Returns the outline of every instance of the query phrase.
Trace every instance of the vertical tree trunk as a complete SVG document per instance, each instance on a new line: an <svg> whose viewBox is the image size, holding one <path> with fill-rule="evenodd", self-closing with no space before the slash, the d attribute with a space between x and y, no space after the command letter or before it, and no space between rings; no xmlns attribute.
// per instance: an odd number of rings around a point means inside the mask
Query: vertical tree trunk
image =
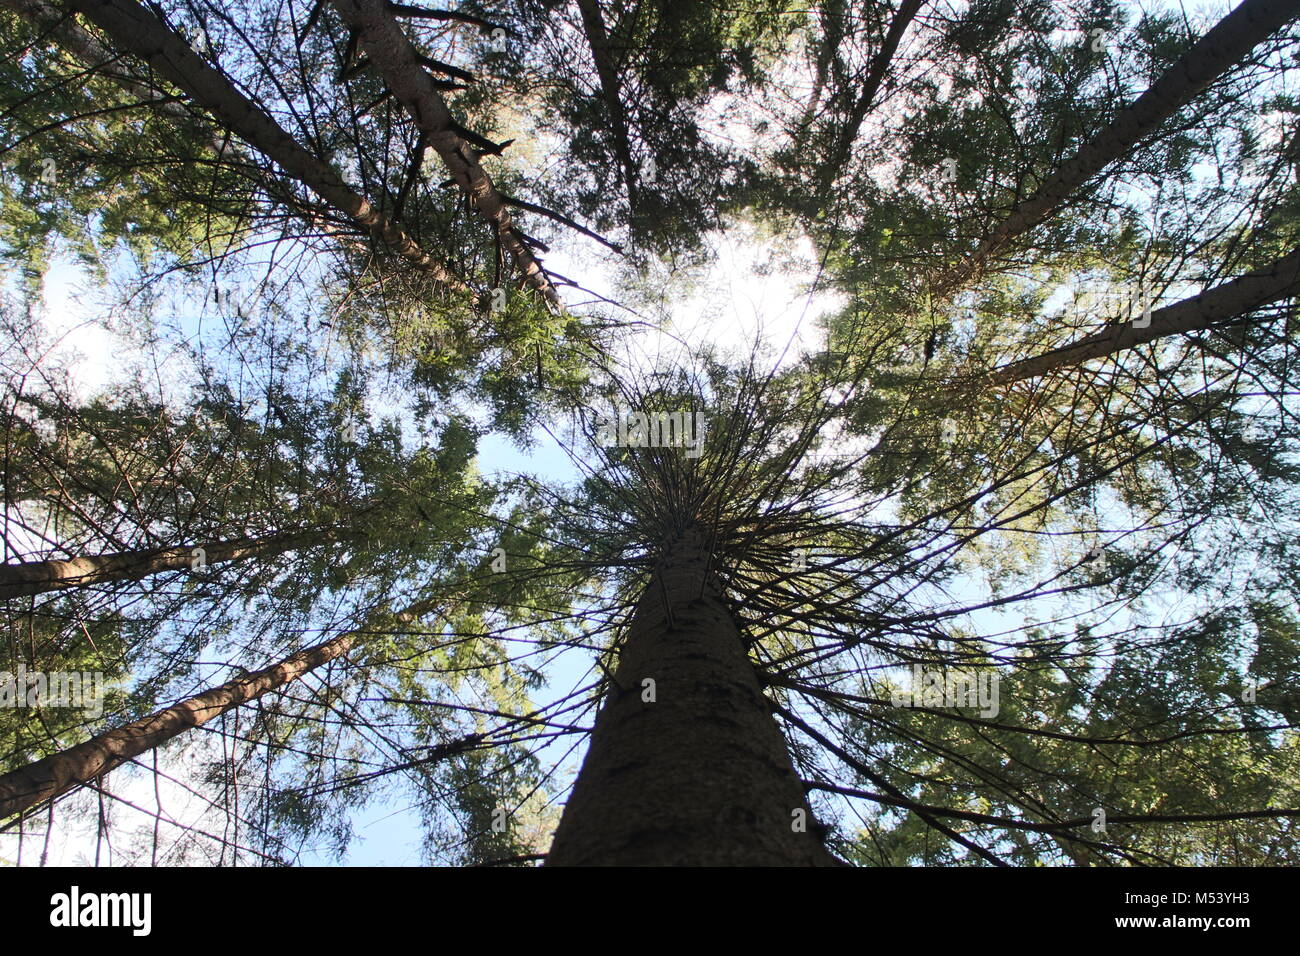
<svg viewBox="0 0 1300 956"><path fill-rule="evenodd" d="M621 98L621 87L618 73L609 49L608 36L597 0L578 0L577 4L580 12L585 36L593 58L613 137L613 144L623 171L631 210L635 214L639 207L637 195L640 175L632 156L630 135Z"/></svg>
<svg viewBox="0 0 1300 956"><path fill-rule="evenodd" d="M692 528L669 547L629 625L612 689L597 717L589 750L559 825L547 861L547 865L830 865L835 862L820 840L805 795L731 613L717 593L708 570L709 557L700 533Z"/></svg>

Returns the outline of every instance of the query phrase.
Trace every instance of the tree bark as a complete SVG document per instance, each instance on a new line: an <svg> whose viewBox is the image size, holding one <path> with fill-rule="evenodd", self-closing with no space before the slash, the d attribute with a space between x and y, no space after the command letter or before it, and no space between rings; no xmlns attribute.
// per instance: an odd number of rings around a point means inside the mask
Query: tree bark
<svg viewBox="0 0 1300 956"><path fill-rule="evenodd" d="M1115 160L1131 151L1138 143L1240 61L1259 43L1300 15L1300 0L1244 0L1198 41L1151 86L1039 186L1031 196L1021 202L981 240L975 251L960 267L937 284L936 294L949 294L981 272L986 262L1015 238L1039 224L1083 184Z"/></svg>
<svg viewBox="0 0 1300 956"><path fill-rule="evenodd" d="M105 774L137 756L248 701L254 700L349 651L356 635L349 632L299 652L263 670L234 679L218 687L11 772L0 775L0 820L20 812L43 800L53 798Z"/></svg>
<svg viewBox="0 0 1300 956"><path fill-rule="evenodd" d="M1036 356L1011 363L993 371L988 378L992 384L1001 385L1041 376L1062 367L1073 366L1170 335L1206 330L1289 296L1300 294L1300 247L1272 264L1151 313L1149 327L1136 329L1132 321L1114 325L1069 344Z"/></svg>
<svg viewBox="0 0 1300 956"><path fill-rule="evenodd" d="M137 56L220 120L244 141L276 163L285 172L354 222L359 228L381 239L406 261L429 274L449 290L467 294L470 288L418 245L402 228L370 203L366 198L351 189L333 168L303 147L262 108L238 91L224 75L195 53L186 41L134 0L62 0L63 5L79 12L105 32L119 48Z"/></svg>
<svg viewBox="0 0 1300 956"><path fill-rule="evenodd" d="M559 308L559 300L554 288L526 243L516 234L504 201L480 163L477 151L453 129L452 116L416 51L383 0L330 0L349 30L357 31L359 43L393 95L406 109L444 163L452 177L468 197L472 208L493 228L496 238L509 253L529 286L536 290L552 308Z"/></svg>
<svg viewBox="0 0 1300 956"><path fill-rule="evenodd" d="M628 627L613 685L596 719L589 749L555 835L546 865L832 865L835 861L823 845L805 795L739 632L708 571L709 557L699 530L690 529L669 546Z"/></svg>
<svg viewBox="0 0 1300 956"><path fill-rule="evenodd" d="M301 546L320 543L327 533L315 531L271 534L260 538L217 541L194 546L134 550L100 555L84 555L70 558L0 564L0 600L119 580L135 580L157 573L191 567L197 556L193 554L194 547L202 547L204 564L215 564L276 555Z"/></svg>
<svg viewBox="0 0 1300 956"><path fill-rule="evenodd" d="M0 0L0 4L24 16L54 37L58 45L82 63L87 70L96 70L109 77L127 92L146 104L157 96L158 89L123 72L110 74L102 67L120 58L51 0ZM276 174L273 168L254 159L227 131L211 128L209 132L213 151L219 159L237 168L239 174L253 182L269 196L302 216L321 232L336 236L343 242L359 245L365 240L341 230L333 219L327 219L321 206L306 200L295 193L292 180ZM198 118L180 102L170 100L151 104L151 108L183 126L193 126Z"/></svg>

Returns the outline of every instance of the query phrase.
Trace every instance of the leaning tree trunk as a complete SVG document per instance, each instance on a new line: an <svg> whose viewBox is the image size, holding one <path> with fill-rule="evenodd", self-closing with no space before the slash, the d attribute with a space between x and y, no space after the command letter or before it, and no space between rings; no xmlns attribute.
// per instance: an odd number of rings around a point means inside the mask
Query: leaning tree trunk
<svg viewBox="0 0 1300 956"><path fill-rule="evenodd" d="M990 259L1016 238L1041 223L1091 178L1136 147L1188 103L1249 55L1252 49L1300 16L1300 0L1244 0L1205 34L1146 90L1038 186L1034 193L1020 202L982 239L970 257L936 285L935 292L946 296L973 279Z"/></svg>
<svg viewBox="0 0 1300 956"><path fill-rule="evenodd" d="M858 96L843 127L837 135L823 168L818 196L826 197L831 186L847 165L856 139L869 111L876 106L876 98L889 72L895 55L904 35L924 4L924 0L903 0L892 19L879 49L872 60Z"/></svg>
<svg viewBox="0 0 1300 956"><path fill-rule="evenodd" d="M692 529L672 543L637 607L623 643L613 686L596 719L589 750L557 830L547 865L831 865L835 861L821 842L801 785L730 610L721 599L708 569L709 558L700 533Z"/></svg>
<svg viewBox="0 0 1300 956"><path fill-rule="evenodd" d="M63 7L79 12L108 35L116 49L138 55L150 68L182 90L246 142L273 161L287 175L301 183L364 231L379 237L401 257L453 292L468 293L470 288L421 247L400 225L345 183L335 168L300 145L266 110L235 88L224 74L193 51L187 41L136 0L63 0ZM33 2L29 8L36 14L44 5ZM5 0L11 7L17 0Z"/></svg>
<svg viewBox="0 0 1300 956"><path fill-rule="evenodd" d="M238 678L141 719L98 735L90 740L0 776L0 819L19 813L37 803L79 787L192 728L197 727L242 704L273 691L349 651L357 633L349 632L301 651L265 669Z"/></svg>
<svg viewBox="0 0 1300 956"><path fill-rule="evenodd" d="M501 247L510 255L525 280L554 309L561 307L557 292L524 237L512 223L506 201L480 163L482 153L461 134L469 132L457 125L426 64L394 17L402 12L385 0L329 0L347 28L357 34L359 44L397 103L402 105L443 162L454 181L465 195L470 208L489 225Z"/></svg>
<svg viewBox="0 0 1300 956"><path fill-rule="evenodd" d="M1138 328L1133 321L1119 323L1059 348L1003 366L989 374L991 384L1008 384L1040 376L1064 367L1071 367L1168 336L1211 330L1285 298L1300 294L1300 247L1287 255L1259 269L1152 312L1146 328Z"/></svg>
<svg viewBox="0 0 1300 956"><path fill-rule="evenodd" d="M349 631L302 650L259 671L246 674L152 714L96 736L87 741L0 776L0 820L90 782L142 754L249 701L256 700L347 653L362 634L358 631ZM400 622L410 623L439 605L436 599L417 601L395 615Z"/></svg>
<svg viewBox="0 0 1300 956"><path fill-rule="evenodd" d="M184 546L156 549L145 549L96 555L81 555L70 558L0 564L0 600L114 581L135 580L166 571L195 567L200 558L203 566L244 560L255 557L272 557L296 548L318 544L329 532L316 531L272 534L259 538L204 542L199 547Z"/></svg>

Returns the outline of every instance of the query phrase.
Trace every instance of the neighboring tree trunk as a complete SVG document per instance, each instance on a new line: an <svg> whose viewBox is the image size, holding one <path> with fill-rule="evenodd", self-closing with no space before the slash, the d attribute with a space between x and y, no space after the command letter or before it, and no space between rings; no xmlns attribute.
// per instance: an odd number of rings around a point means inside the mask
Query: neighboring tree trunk
<svg viewBox="0 0 1300 956"><path fill-rule="evenodd" d="M924 4L924 0L903 0L891 22L880 49L873 58L861 91L824 165L819 195L825 197L836 177L841 174L848 161L853 144L889 70L894 56L904 34Z"/></svg>
<svg viewBox="0 0 1300 956"><path fill-rule="evenodd" d="M1300 15L1300 0L1245 0L1198 41L1149 88L1039 186L1031 196L1015 206L1005 220L996 225L962 266L937 284L936 294L953 292L980 272L987 260L1014 239L1040 223L1083 184L1116 159L1122 157L1213 82L1246 57L1250 50Z"/></svg>
<svg viewBox="0 0 1300 956"><path fill-rule="evenodd" d="M558 295L527 244L513 227L505 201L480 163L478 150L454 129L454 121L432 78L384 0L330 0L347 28L358 33L359 43L397 102L402 104L438 154L456 183L467 195L471 206L494 231L494 236L509 253L528 284L554 308L559 308Z"/></svg>
<svg viewBox="0 0 1300 956"><path fill-rule="evenodd" d="M813 86L803 113L792 134L798 144L803 141L818 112L818 107L839 48L844 36L844 0L824 0L818 7L818 17L823 34L813 66ZM832 99L836 92L832 90Z"/></svg>
<svg viewBox="0 0 1300 956"><path fill-rule="evenodd" d="M597 717L589 749L555 835L546 865L833 865L835 861L822 844L804 792L734 620L712 583L708 556L700 531L691 529L670 546L637 607L625 637L612 689Z"/></svg>
<svg viewBox="0 0 1300 956"><path fill-rule="evenodd" d="M295 211L309 221L315 229L352 245L364 245L364 239L338 225L335 217L326 215L326 207L306 199L294 190L294 181L280 176L265 161L254 159L227 131L213 128L210 132L212 148L220 159L230 164L243 176L253 182L272 199ZM52 0L0 0L0 4L21 14L54 37L60 46L79 60L87 70L102 70L104 65L120 59ZM157 89L126 74L113 72L111 79L144 104L158 97ZM171 100L152 104L153 109L185 127L193 126L199 118L181 103Z"/></svg>
<svg viewBox="0 0 1300 956"><path fill-rule="evenodd" d="M0 819L19 813L37 803L81 786L192 728L197 727L246 702L255 699L348 652L357 634L349 632L297 653L268 668L235 679L213 689L19 769L0 775Z"/></svg>
<svg viewBox="0 0 1300 956"><path fill-rule="evenodd" d="M1043 354L1009 364L991 372L990 381L994 384L1007 384L1043 375L1054 370L1112 354L1169 335L1205 330L1236 318L1288 296L1300 294L1300 248L1272 264L1151 313L1149 327L1137 329L1131 321L1107 327L1099 332Z"/></svg>
<svg viewBox="0 0 1300 956"><path fill-rule="evenodd" d="M22 811L43 800L53 798L105 774L137 756L163 744L191 728L198 727L232 709L260 697L347 653L364 631L350 631L296 653L260 671L236 678L201 694L110 731L17 770L0 775L0 819ZM417 601L395 615L402 623L410 623L439 606L444 598Z"/></svg>
<svg viewBox="0 0 1300 956"><path fill-rule="evenodd" d="M451 290L467 294L468 287L426 252L407 233L361 195L352 190L331 166L305 149L264 110L237 90L225 76L193 51L187 42L134 0L63 0L63 5L77 11L103 30L119 49L138 55L154 70L181 89L253 147L276 163L282 170L352 220L359 228L380 238L404 259ZM40 4L32 4L32 12L39 12Z"/></svg>
<svg viewBox="0 0 1300 956"><path fill-rule="evenodd" d="M632 157L630 136L621 99L621 84L609 50L607 32L597 0L577 0L586 39L592 53L614 140L615 149L624 172L630 208L635 213L638 208L637 192L639 181L639 172Z"/></svg>
<svg viewBox="0 0 1300 956"><path fill-rule="evenodd" d="M273 534L260 538L219 541L190 546L140 550L48 560L0 564L0 600L118 580L134 580L165 571L194 567L200 556L193 552L199 547L204 565L238 561L253 557L269 557L300 547L318 544L331 532L314 531Z"/></svg>

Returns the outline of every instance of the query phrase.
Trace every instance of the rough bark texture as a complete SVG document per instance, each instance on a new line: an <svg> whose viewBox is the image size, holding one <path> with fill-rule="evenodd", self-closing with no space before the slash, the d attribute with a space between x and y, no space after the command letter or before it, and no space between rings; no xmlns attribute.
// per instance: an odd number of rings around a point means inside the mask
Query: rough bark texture
<svg viewBox="0 0 1300 956"><path fill-rule="evenodd" d="M199 726L244 703L286 684L348 651L355 637L354 633L347 633L299 652L272 666L244 676L146 717L99 735L86 742L0 776L0 820L20 812L43 800L55 797L105 774L131 759L160 745L189 729Z"/></svg>
<svg viewBox="0 0 1300 956"><path fill-rule="evenodd" d="M1148 89L1038 187L1030 197L1020 203L982 240L971 257L958 269L937 285L940 293L952 292L981 271L985 262L1015 238L1040 223L1083 184L1116 159L1124 155L1213 82L1247 56L1251 49L1300 15L1300 0L1245 0L1198 41Z"/></svg>
<svg viewBox="0 0 1300 956"><path fill-rule="evenodd" d="M0 564L0 600L117 580L134 580L165 571L190 568L194 560L193 547L202 547L205 565L276 555L301 546L319 543L325 535L321 532L305 533L296 532L270 535L261 538L208 542L199 545L79 556L73 558Z"/></svg>
<svg viewBox="0 0 1300 956"><path fill-rule="evenodd" d="M732 616L710 582L707 553L698 531L689 531L670 547L636 610L622 646L615 684L597 717L589 750L557 830L546 865L831 865L835 862L821 842L805 794ZM644 680L654 680L654 702L646 702ZM794 824L800 815L805 825L801 833Z"/></svg>
<svg viewBox="0 0 1300 956"><path fill-rule="evenodd" d="M1205 330L1248 313L1285 297L1300 294L1300 248L1272 264L1151 313L1149 327L1137 329L1131 321L1111 326L1099 332L1043 354L1009 364L994 371L989 378L993 384L1007 384L1039 376L1063 367L1076 365L1170 335Z"/></svg>
<svg viewBox="0 0 1300 956"><path fill-rule="evenodd" d="M330 0L349 30L357 31L360 46L384 80L386 87L407 110L479 215L493 228L496 238L511 256L527 284L538 292L552 307L559 308L559 300L554 288L526 243L515 234L505 202L480 164L476 149L452 129L453 120L446 104L415 50L383 0Z"/></svg>
<svg viewBox="0 0 1300 956"><path fill-rule="evenodd" d="M225 76L193 51L187 42L134 0L63 0L63 6L81 13L109 36L119 49L133 53L229 127L239 137L277 164L287 175L298 181L365 231L381 239L410 264L426 272L450 290L465 293L469 288L426 252L405 231L347 185L331 166L305 149L266 112L237 90Z"/></svg>

